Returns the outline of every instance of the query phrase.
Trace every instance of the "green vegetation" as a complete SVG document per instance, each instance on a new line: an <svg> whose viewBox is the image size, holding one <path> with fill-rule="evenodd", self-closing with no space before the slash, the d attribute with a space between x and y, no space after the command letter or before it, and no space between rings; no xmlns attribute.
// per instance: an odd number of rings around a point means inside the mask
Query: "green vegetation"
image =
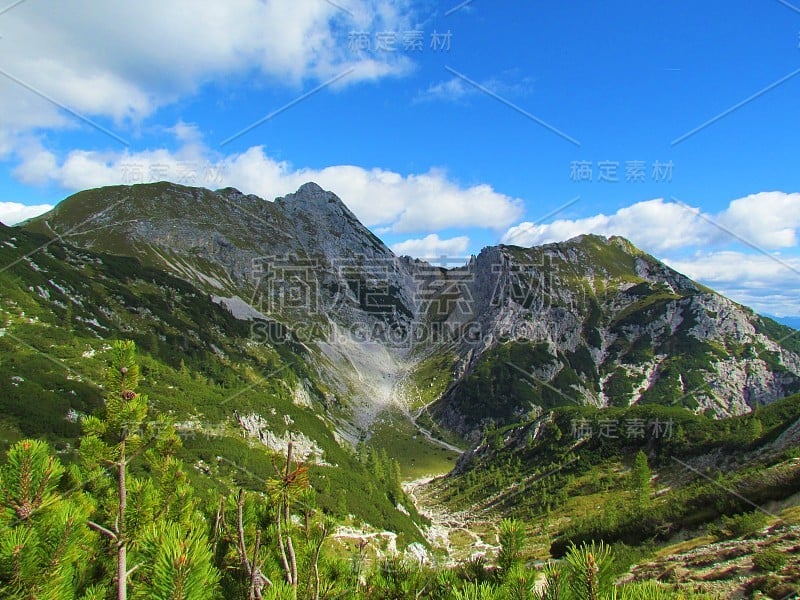
<svg viewBox="0 0 800 600"><path fill-rule="evenodd" d="M709 533L721 539L753 536L762 530L768 522L768 514L757 510L729 516L725 515L720 519L720 523L709 526Z"/></svg>
<svg viewBox="0 0 800 600"><path fill-rule="evenodd" d="M760 551L753 556L753 567L758 570L764 572L778 572L785 566L788 560L787 555L773 548L769 548Z"/></svg>
<svg viewBox="0 0 800 600"><path fill-rule="evenodd" d="M646 454L641 450L635 455L634 464L631 473L631 478L632 490L635 494L637 504L639 509L645 509L650 503L652 490L651 481L652 473L649 466Z"/></svg>
<svg viewBox="0 0 800 600"><path fill-rule="evenodd" d="M398 464L402 479L407 480L449 472L455 465L458 454L427 439L410 420L407 416L397 411L385 411L373 426L372 434L366 444L394 461Z"/></svg>
<svg viewBox="0 0 800 600"><path fill-rule="evenodd" d="M800 418L800 396L793 396L741 417L717 421L681 409L651 405L601 410L584 407L559 407L535 420L487 431L483 444L460 469L440 482L437 492L440 499L454 509L474 508L488 510L531 523L540 523L535 543L547 549L543 554L563 555L571 545L594 541L642 547L653 541L663 541L681 531L690 532L710 526L726 537L745 535L764 526L763 515L748 502L761 503L785 499L800 490L800 470L795 466L793 453L760 452ZM737 464L702 470L702 476L690 470L698 457L716 454L737 457Z"/></svg>
<svg viewBox="0 0 800 600"><path fill-rule="evenodd" d="M415 388L411 390L412 398L412 408L419 408L427 405L437 400L442 396L453 379L453 373L456 359L454 354L447 352L438 352L425 358L417 364L410 378Z"/></svg>
<svg viewBox="0 0 800 600"><path fill-rule="evenodd" d="M184 485L185 473L167 453L145 450L154 439L123 435L109 464L118 475L116 483L96 472L95 457L108 453L98 435L112 430L89 418L88 433L80 447L88 459L72 467L65 483L66 470L43 442L26 440L13 445L0 472L3 511L0 515L0 581L3 598L99 599L117 597L184 599L245 598L478 598L609 598L639 590L639 584L618 586L613 583L613 552L606 546L585 545L569 549L563 569L553 563L544 568L545 585L541 592L534 591L535 576L525 568L521 556L526 542L522 523L507 519L500 524L501 549L498 569L466 565L454 570L433 569L392 556L371 567L363 565L363 543L351 560L323 550L336 522L317 510L306 467L294 464L290 443L285 462L265 484L263 494L250 494L240 488L237 494L222 495L215 501L203 501ZM136 454L153 467L150 475L125 477L119 467L124 456L120 444L126 444L132 461ZM108 415L109 426L121 415L145 405L140 396L125 394ZM112 530L95 523L94 514L117 514ZM120 562L120 549L130 550L135 570ZM103 536L115 542L116 553L104 552ZM136 510L124 511L127 497ZM180 440L171 439L169 446L175 449ZM372 468L378 464L368 451Z"/></svg>
<svg viewBox="0 0 800 600"><path fill-rule="evenodd" d="M0 279L0 598L235 598L521 598L704 598L673 573L635 574L636 582L617 583L633 566L658 557L676 538L713 544L747 543L753 546L751 592L785 596L796 588L796 565L787 563L786 547L753 541L788 526L755 506L791 501L800 488L796 440L786 433L800 418L800 396L792 396L736 418L717 421L692 413L718 358L761 358L778 374L788 373L781 356L756 343L700 342L690 333L699 318L685 311L675 332L656 341L642 330L669 309L684 309L694 289L652 284L635 275L638 260L651 260L619 239L610 244L592 235L572 245L577 260L597 265L595 282L584 279L583 270L557 256L563 244L541 249L504 248L528 264L555 264L561 289L551 291L553 305L566 319L565 305L587 311L574 330L586 341L571 352L556 352L550 343L507 339L480 356L473 372L453 386L459 348L432 354L419 363L406 384L420 414L388 413L354 450L341 441L339 426L351 416L347 402L315 369L316 349L294 342L291 325L265 320L260 338L197 288L134 259L79 250L26 231L1 228L4 263ZM457 469L433 483L433 497L458 518L448 544L474 544L470 519L481 520L480 537L498 549L446 568L424 563L406 550L430 549L423 518L401 486L401 480L450 472L458 456L421 433L459 445L463 440L442 430L437 418L450 408L481 441L459 462ZM769 319L759 319L756 327L788 349L800 349L791 334ZM104 191L68 201L77 210L95 211L108 200ZM616 337L603 364L594 364L605 327ZM610 323L605 304L611 293L628 304ZM609 409L586 406L584 394L596 399L602 377ZM376 291L361 281L360 307L368 313ZM645 372L657 357L666 356L647 391ZM393 288L378 304L389 305L397 295ZM146 201L132 188L131 203ZM385 533L392 543L374 541Z"/></svg>
<svg viewBox="0 0 800 600"><path fill-rule="evenodd" d="M500 522L499 529L499 534L500 550L498 554L498 565L502 573L507 574L512 572L515 568L519 568L523 563L522 559L525 541L525 532L523 523L512 519L504 519Z"/></svg>
<svg viewBox="0 0 800 600"><path fill-rule="evenodd" d="M23 439L33 437L48 441L67 465L79 461L74 449L82 433L81 421L86 415L102 414L106 392L104 380L115 336L129 337L137 342L140 374L137 391L150 399L145 426L157 425L156 415L170 418L183 442L174 454L187 468L186 477L198 494L212 497L232 487L242 486L255 491L273 472L274 453L256 438L244 436L239 417L258 414L267 430L280 440L300 431L317 445L320 464L310 470L311 485L319 491L318 505L342 519L352 514L359 523L399 533L402 544L424 541L415 523L421 522L409 501L403 501L411 517L397 510L398 499L347 448L336 441L333 423L347 416L345 408L311 369L313 359L301 345L253 340L249 323L237 320L191 285L129 258L93 254L54 242L34 253L47 239L15 229L3 228L0 233L5 268L0 275L0 451ZM301 386L308 393L313 406L296 404L294 394ZM362 492L371 485L377 492L371 499ZM70 328L62 326L68 316Z"/></svg>
<svg viewBox="0 0 800 600"><path fill-rule="evenodd" d="M553 355L548 344L522 341L504 343L492 348L482 355L473 371L455 386L452 397L456 399L459 414L463 416L467 425L473 427L492 422L500 426L520 421L540 407L545 409L565 405L583 403L579 386L596 387L597 374L587 350L583 349L567 355ZM554 365L558 372L551 382L541 380L536 376L537 370Z"/></svg>

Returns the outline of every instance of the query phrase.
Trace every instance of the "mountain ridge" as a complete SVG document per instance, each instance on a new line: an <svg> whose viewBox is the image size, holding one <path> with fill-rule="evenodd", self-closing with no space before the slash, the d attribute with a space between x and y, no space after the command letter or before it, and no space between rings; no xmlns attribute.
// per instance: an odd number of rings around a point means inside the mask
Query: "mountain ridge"
<svg viewBox="0 0 800 600"><path fill-rule="evenodd" d="M791 337L791 332L689 279L619 236L581 235L567 241L529 248L509 245L487 246L465 266L445 269L406 257L399 257L360 222L339 197L311 182L272 202L228 188L215 191L164 183L104 188L75 194L46 214L26 222L24 229L49 235L58 230L77 246L131 256L189 281L228 306L237 297L254 309L239 315L254 322L262 316L283 324L310 350L321 377L331 379L341 395L357 397L353 414L373 414L358 426L368 432L374 414L372 398L380 397L380 408L414 406L438 425L473 438L487 426L512 421L532 411L577 401L598 406L644 403L678 404L717 416L737 415L800 390L800 348ZM432 395L415 373L430 371L439 383ZM452 364L440 364L442 354L453 355Z"/></svg>

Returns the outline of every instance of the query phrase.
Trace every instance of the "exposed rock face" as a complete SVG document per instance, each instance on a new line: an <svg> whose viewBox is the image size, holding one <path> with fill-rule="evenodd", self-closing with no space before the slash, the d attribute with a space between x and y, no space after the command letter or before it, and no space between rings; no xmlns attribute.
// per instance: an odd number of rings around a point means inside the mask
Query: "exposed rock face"
<svg viewBox="0 0 800 600"><path fill-rule="evenodd" d="M314 440L310 439L302 433L293 433L287 432L280 436L269 430L267 422L259 415L252 413L247 415L236 415L237 422L247 437L256 440L278 454L286 455L290 441L293 448L293 455L297 461L315 464L321 466L331 466L323 459L323 452Z"/></svg>
<svg viewBox="0 0 800 600"><path fill-rule="evenodd" d="M431 411L436 419L464 433L477 431L490 421L505 422L540 408L568 402L623 405L639 402L673 403L721 416L741 413L800 389L800 346L787 336L790 331L699 285L618 237L581 236L566 242L527 249L511 246L487 247L465 267L446 270L404 257L398 257L362 224L336 195L311 183L272 203L230 188L214 191L162 183L97 189L71 196L49 213L26 224L29 229L49 234L69 232L68 242L101 251L132 256L190 281L241 319L280 325L277 339L271 324L260 341L271 344L293 342L306 349L317 370L339 397L355 398L354 411L364 415L370 396L384 404L402 389L401 380L422 358L446 351L456 354L449 387ZM367 426L355 413L352 422Z"/></svg>
<svg viewBox="0 0 800 600"><path fill-rule="evenodd" d="M475 270L473 289L474 309L468 317L480 323L481 342L461 351L462 373L479 373L491 383L470 381L468 375L455 383L435 408L435 414L451 427L467 433L490 422L507 422L527 413L533 407L571 402L625 406L639 402L673 403L718 416L737 415L800 390L797 345L784 345L792 332L697 284L619 238L581 236L567 242L528 249L503 246L484 250L470 268ZM508 395L514 411L497 415L496 404L472 411L476 402L487 390L496 397ZM530 388L513 390L507 379L516 370ZM490 351L505 347L506 353ZM561 400L549 392L561 393Z"/></svg>

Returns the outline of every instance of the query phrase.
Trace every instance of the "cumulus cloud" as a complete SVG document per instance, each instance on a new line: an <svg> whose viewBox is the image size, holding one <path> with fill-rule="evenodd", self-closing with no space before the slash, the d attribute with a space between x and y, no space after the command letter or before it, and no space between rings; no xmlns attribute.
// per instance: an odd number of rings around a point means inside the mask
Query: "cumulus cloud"
<svg viewBox="0 0 800 600"><path fill-rule="evenodd" d="M777 191L754 194L731 202L728 208L717 217L719 223L746 243L771 249L776 248L786 248L796 246L798 241L797 231L800 226L800 193L789 194Z"/></svg>
<svg viewBox="0 0 800 600"><path fill-rule="evenodd" d="M397 255L406 255L431 261L443 257L463 257L467 251L469 244L469 238L465 236L461 236L448 239L442 239L436 234L432 234L420 239L410 239L396 244L391 248Z"/></svg>
<svg viewBox="0 0 800 600"><path fill-rule="evenodd" d="M779 316L800 315L800 258L793 256L783 256L777 253L769 255L748 253L737 251L700 252L687 259L666 259L667 264L692 278L703 282L721 293L761 312Z"/></svg>
<svg viewBox="0 0 800 600"><path fill-rule="evenodd" d="M771 255L751 254L735 251L722 251L697 254L689 259L665 259L669 265L693 278L714 284L734 284L748 288L771 289L779 285L796 288L800 288L800 257L784 257L778 254Z"/></svg>
<svg viewBox="0 0 800 600"><path fill-rule="evenodd" d="M298 86L307 80L323 81L352 68L342 85L406 73L412 68L408 57L396 52L364 57L348 48L348 31L353 29L388 30L409 29L412 17L411 0L350 0L346 11L324 1L296 2L292 0L231 0L227 2L196 2L192 0L117 2L39 0L17 6L3 14L3 44L15 51L5 56L0 75L0 130L18 132L79 124L63 107L89 117L104 116L118 123L139 120L161 107L220 77L250 77Z"/></svg>
<svg viewBox="0 0 800 600"><path fill-rule="evenodd" d="M426 173L403 176L395 172L379 169L368 170L352 166L335 166L316 172L304 170L301 178L317 180L321 185L337 192L366 224L397 233L434 232L454 227L477 227L500 230L518 218L523 208L522 200L509 197L484 184L464 187L449 179L444 171L432 170Z"/></svg>
<svg viewBox="0 0 800 600"><path fill-rule="evenodd" d="M53 205L34 205L30 206L14 202L0 202L0 222L6 225L13 225L25 220L42 214L52 209Z"/></svg>
<svg viewBox="0 0 800 600"><path fill-rule="evenodd" d="M525 222L510 228L503 237L504 243L526 246L565 240L580 234L621 235L648 251L661 252L697 246L718 246L743 243L768 249L774 249L795 246L800 222L800 193L766 192L732 201L727 209L717 214L708 214L679 202L657 199L640 202L620 209L612 215L601 214L573 220L564 219L545 224Z"/></svg>
<svg viewBox="0 0 800 600"><path fill-rule="evenodd" d="M441 170L406 175L383 169L366 169L358 166L340 165L321 169L295 168L290 163L270 158L259 145L241 153L226 155L215 154L200 142L196 131L190 124L180 123L172 133L185 142L176 152L161 149L138 152L105 152L74 150L59 161L51 152L33 145L13 173L26 183L39 185L54 184L71 191L108 185L168 180L178 183L213 188L231 186L270 200L295 190L305 182L313 181L339 195L362 222L385 233L432 233L451 228L477 227L501 232L521 216L523 201L498 192L488 185L463 186L452 180Z"/></svg>

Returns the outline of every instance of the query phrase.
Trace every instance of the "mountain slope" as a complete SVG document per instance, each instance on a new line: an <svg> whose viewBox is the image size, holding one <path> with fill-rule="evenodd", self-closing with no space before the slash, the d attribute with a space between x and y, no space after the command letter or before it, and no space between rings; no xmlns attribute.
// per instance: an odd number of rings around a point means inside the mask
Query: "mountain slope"
<svg viewBox="0 0 800 600"><path fill-rule="evenodd" d="M758 315L696 283L634 247L628 240L587 235L566 242L527 249L507 246L485 249L467 269L474 273L472 311L466 316L450 316L456 323L476 323L480 335L461 344L456 372L464 373L433 407L434 416L465 433L493 421L502 425L525 417L530 411L565 404L627 406L639 403L677 405L719 416L737 415L800 390L800 345L792 330Z"/></svg>
<svg viewBox="0 0 800 600"><path fill-rule="evenodd" d="M194 489L213 498L242 486L263 493L263 482L272 475L275 456L284 453L291 435L297 457L311 466L311 483L319 494L320 507L345 519L349 513L372 526L402 534L406 542L420 540L414 506L403 497L386 458L378 475L371 455L356 455L340 433L349 426L350 413L315 370L313 357L299 343L259 344L252 339L249 321L238 319L193 285L130 257L96 253L16 228L0 227L0 445L4 449L23 437L47 438L67 461L74 460L74 447L80 432L80 417L98 411L105 395L103 374L110 358L111 339L134 339L142 372L140 388L158 414L171 416L184 443L180 457L187 463ZM360 491L372 489L368 501Z"/></svg>
<svg viewBox="0 0 800 600"><path fill-rule="evenodd" d="M230 189L215 191L158 184L93 190L74 195L47 214L18 228L0 227L0 440L4 447L25 436L47 437L67 462L73 459L80 416L99 410L104 393L99 384L111 339L133 338L139 347L143 378L140 386L156 412L172 416L185 443L180 456L191 468L192 485L214 506L219 495L243 486L260 492L291 437L298 457L307 464L320 507L345 522L342 538L381 538L380 551L443 539L449 557L470 557L476 543L491 554L495 548L497 519L508 515L524 518L533 543L530 559L562 554L569 542L605 538L621 556L644 555L673 536L696 536L708 525L719 528L755 503L782 508L800 488L796 464L800 347L794 332L682 276L624 239L588 235L535 248L488 247L462 268L447 270L392 253L332 194L311 183L272 203ZM640 449L657 475L649 503L630 486L629 472ZM467 450L449 476L410 485L413 497L403 493L398 479L445 473L460 449ZM425 504L433 526L415 510L416 500ZM783 549L788 539L782 531L775 544Z"/></svg>
<svg viewBox="0 0 800 600"><path fill-rule="evenodd" d="M415 405L422 419L473 438L487 425L511 423L541 409L566 404L626 406L639 403L677 405L718 417L740 414L800 390L800 345L792 330L760 316L681 275L623 239L586 235L566 242L527 249L511 246L488 247L463 268L447 270L395 255L354 217L339 198L311 183L272 203L228 189L214 192L163 183L109 188L79 193L25 226L28 230L61 235L72 244L140 258L141 262L166 270L204 289L235 313L252 320L254 332L263 339L273 335L263 319L280 321L314 358L316 369L339 395L351 398L351 419L365 433L383 409ZM420 375L436 379L435 389Z"/></svg>
<svg viewBox="0 0 800 600"><path fill-rule="evenodd" d="M259 343L283 345L286 331L275 331L274 319L291 329L290 338L315 355L312 362L329 381L333 392L349 398L350 420L364 430L376 417L376 411L395 403L394 384L406 366L403 351L385 351L382 345L366 344L362 330L382 332L383 340L406 327L414 311L409 290L413 288L407 261L397 261L391 251L355 218L339 198L309 182L296 192L271 203L230 188L214 191L165 183L104 188L75 194L44 215L25 224L27 230L50 235L58 232L65 240L80 247L134 257L146 265L164 270L213 295L214 299L242 318L251 320L252 338ZM355 443L360 433L343 429L341 433Z"/></svg>

